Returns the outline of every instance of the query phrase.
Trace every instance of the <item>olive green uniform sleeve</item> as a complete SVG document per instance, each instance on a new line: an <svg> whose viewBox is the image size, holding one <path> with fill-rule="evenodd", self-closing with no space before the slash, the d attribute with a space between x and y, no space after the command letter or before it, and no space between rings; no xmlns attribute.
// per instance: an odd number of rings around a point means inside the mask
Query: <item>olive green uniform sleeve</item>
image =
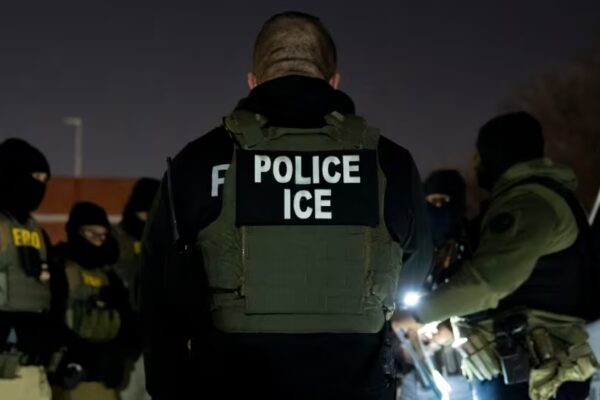
<svg viewBox="0 0 600 400"><path fill-rule="evenodd" d="M415 313L422 322L440 321L453 316L463 316L489 309L496 308L500 300L512 293L529 278L539 259L545 255L560 251L570 246L575 242L578 232L576 223L565 202L553 193L539 186L533 191L531 186L516 188L494 200L483 222L480 245L470 262L466 262L448 283L424 298Z"/></svg>

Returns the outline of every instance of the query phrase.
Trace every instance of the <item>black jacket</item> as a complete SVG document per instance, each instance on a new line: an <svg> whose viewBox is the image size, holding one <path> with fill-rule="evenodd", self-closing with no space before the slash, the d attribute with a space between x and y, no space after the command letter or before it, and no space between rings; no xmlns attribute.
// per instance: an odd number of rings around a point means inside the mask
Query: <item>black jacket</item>
<svg viewBox="0 0 600 400"><path fill-rule="evenodd" d="M155 399L175 398L173 391L186 385L180 382L191 370L197 394L207 392L206 385L215 383L224 399L235 396L236 387L246 394L255 391L262 397L315 398L315 393L326 398L364 399L377 398L384 387L381 356L386 343L385 332L378 334L324 334L302 335L252 334L225 334L212 331L199 336L185 321L186 305L171 300L173 292L182 291L190 280L197 282L201 279L168 279L178 268L165 262L174 239L166 183L164 182L145 232L142 277L141 311L145 326L143 331L148 334L145 353L148 390ZM429 271L432 247L419 175L409 152L382 136L378 146L379 163L387 178L384 206L385 222L392 237L401 244L406 254L401 280L406 286L420 287ZM213 166L230 163L235 145L223 127L218 127L185 147L174 159L172 170L173 196L180 231L183 237L192 240L199 231L214 221L221 211L221 198L211 196L211 173ZM325 126L324 116L334 111L344 114L354 114L354 105L348 96L331 88L324 80L292 76L277 79L260 85L238 104L238 108L266 116L271 126L311 128ZM190 336L194 338L191 342L191 359L186 347ZM212 375L200 385L198 379ZM195 287L195 292L203 291L203 287ZM201 320L199 309L195 317ZM207 370L201 364L210 366Z"/></svg>

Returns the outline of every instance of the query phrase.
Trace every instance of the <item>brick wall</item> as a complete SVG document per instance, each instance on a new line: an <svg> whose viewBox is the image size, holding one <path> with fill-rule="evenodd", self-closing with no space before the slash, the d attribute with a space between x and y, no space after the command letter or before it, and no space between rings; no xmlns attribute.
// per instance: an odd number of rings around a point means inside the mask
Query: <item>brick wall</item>
<svg viewBox="0 0 600 400"><path fill-rule="evenodd" d="M65 238L64 227L68 218L68 214L72 206L79 201L91 201L105 208L112 223L117 223L120 219L125 204L136 180L132 178L71 178L53 177L49 183L47 193L41 206L34 215L48 233L53 243L57 243Z"/></svg>

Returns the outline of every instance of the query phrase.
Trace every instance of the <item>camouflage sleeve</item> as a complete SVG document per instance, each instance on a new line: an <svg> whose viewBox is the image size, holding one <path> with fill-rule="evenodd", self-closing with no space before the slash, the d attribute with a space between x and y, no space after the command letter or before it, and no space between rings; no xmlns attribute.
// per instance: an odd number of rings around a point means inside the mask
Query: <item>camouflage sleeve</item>
<svg viewBox="0 0 600 400"><path fill-rule="evenodd" d="M416 313L421 321L426 322L443 320L452 316L462 316L497 307L499 301L514 291L528 279L540 257L567 248L577 239L577 228L573 218L569 219L557 214L557 208L534 191L516 190L512 193L495 201L483 222L481 242L471 261L464 264L449 283L424 298Z"/></svg>

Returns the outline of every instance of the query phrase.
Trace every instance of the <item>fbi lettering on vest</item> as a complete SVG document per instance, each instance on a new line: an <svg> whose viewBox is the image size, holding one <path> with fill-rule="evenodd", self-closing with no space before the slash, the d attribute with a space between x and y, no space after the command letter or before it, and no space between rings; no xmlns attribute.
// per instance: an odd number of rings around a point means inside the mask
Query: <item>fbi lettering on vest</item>
<svg viewBox="0 0 600 400"><path fill-rule="evenodd" d="M236 161L236 213L238 225L359 225L376 226L379 219L379 208L376 153L372 150L356 150L350 151L305 152L255 151L238 151Z"/></svg>

